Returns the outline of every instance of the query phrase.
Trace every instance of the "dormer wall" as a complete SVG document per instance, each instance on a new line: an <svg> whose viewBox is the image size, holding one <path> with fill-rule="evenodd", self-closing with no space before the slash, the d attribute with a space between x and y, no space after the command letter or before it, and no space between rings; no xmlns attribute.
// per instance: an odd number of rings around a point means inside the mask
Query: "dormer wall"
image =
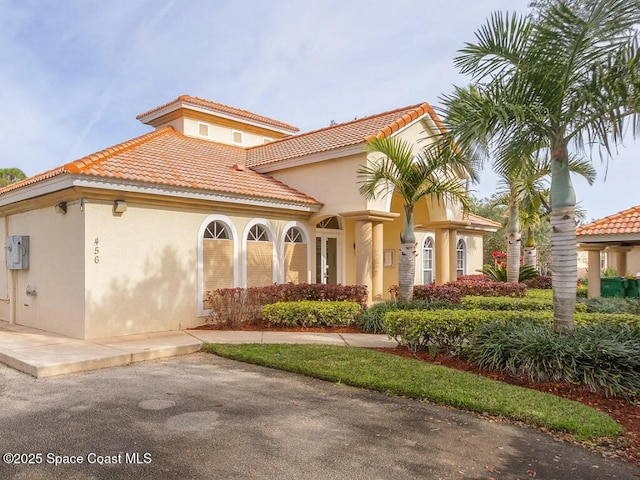
<svg viewBox="0 0 640 480"><path fill-rule="evenodd" d="M258 121L254 122L250 119L245 119L241 117L227 116L212 109L194 108L183 105L170 106L174 108L165 108L166 113L153 116L142 121L158 129L167 126L171 126L177 131L187 136L245 148L262 145L271 141L290 136L294 131L288 132L280 128L270 128L269 124Z"/></svg>

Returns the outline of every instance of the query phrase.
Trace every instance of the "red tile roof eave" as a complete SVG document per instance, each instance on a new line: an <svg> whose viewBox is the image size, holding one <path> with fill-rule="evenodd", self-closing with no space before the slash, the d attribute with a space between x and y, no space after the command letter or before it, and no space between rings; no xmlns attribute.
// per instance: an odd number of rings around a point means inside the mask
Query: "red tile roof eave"
<svg viewBox="0 0 640 480"><path fill-rule="evenodd" d="M305 206L310 205L320 208L325 204L307 195L297 191L303 198L299 199L293 199L289 197L262 195L254 194L254 195L226 190L209 189L200 187L196 188L182 187L164 184L159 182L143 182L134 180L120 179L108 177L104 177L99 175L79 174L74 177L105 183L111 181L119 183L124 187L122 191L127 192L126 187L147 187L156 190L160 187L167 192L179 192L196 195L200 194L207 195L218 195L226 197L231 197L239 199L250 199L262 201L269 200L278 203L282 203Z"/></svg>
<svg viewBox="0 0 640 480"><path fill-rule="evenodd" d="M53 178L65 174L69 172L63 167L58 167L42 173L8 185L0 189L0 196L7 193Z"/></svg>

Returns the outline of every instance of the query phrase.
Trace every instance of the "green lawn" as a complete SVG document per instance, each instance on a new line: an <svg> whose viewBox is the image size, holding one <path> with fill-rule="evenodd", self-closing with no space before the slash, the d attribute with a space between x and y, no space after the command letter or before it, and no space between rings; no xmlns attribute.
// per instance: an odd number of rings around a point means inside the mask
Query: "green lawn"
<svg viewBox="0 0 640 480"><path fill-rule="evenodd" d="M235 345L209 344L203 347L203 351L233 359L302 374L334 382L338 382L382 392L392 395L400 395L521 421L536 427L545 427L554 431L572 433L579 439L595 440L600 437L616 437L622 433L622 427L607 415L582 404L540 392L510 385L465 372L367 349L316 345L251 344Z"/></svg>

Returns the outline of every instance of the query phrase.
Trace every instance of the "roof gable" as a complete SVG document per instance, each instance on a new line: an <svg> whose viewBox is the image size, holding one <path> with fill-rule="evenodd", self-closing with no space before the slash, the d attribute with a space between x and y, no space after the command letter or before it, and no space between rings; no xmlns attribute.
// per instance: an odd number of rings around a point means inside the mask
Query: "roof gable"
<svg viewBox="0 0 640 480"><path fill-rule="evenodd" d="M313 154L364 143L373 138L381 138L391 135L406 126L424 116L428 114L440 129L441 123L432 108L426 103L422 103L370 116L340 124L274 141L267 144L249 148L247 158L247 166L255 167Z"/></svg>

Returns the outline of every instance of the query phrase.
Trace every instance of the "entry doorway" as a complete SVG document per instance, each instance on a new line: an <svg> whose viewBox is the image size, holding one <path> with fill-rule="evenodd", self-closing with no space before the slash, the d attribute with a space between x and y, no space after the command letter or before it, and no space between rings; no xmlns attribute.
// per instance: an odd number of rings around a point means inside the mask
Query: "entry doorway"
<svg viewBox="0 0 640 480"><path fill-rule="evenodd" d="M341 282L338 267L340 264L339 235L334 233L323 233L316 235L316 283L329 284L337 284Z"/></svg>

